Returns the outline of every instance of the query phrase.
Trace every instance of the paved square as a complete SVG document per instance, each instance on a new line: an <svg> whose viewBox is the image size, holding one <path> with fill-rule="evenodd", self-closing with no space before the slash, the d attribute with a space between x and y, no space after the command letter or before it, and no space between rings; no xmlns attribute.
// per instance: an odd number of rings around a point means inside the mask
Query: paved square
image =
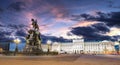
<svg viewBox="0 0 120 65"><path fill-rule="evenodd" d="M120 57L116 57L118 58L111 56L104 56L100 55L102 56L98 56L94 55L96 56L90 55L59 55L57 56L12 56L14 57L8 56L1 56L0 59L0 65L120 65Z"/></svg>

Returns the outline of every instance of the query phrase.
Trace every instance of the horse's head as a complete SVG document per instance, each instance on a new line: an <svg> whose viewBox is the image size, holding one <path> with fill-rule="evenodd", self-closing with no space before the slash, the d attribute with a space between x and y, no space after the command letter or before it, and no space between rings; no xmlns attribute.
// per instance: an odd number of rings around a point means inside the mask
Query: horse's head
<svg viewBox="0 0 120 65"><path fill-rule="evenodd" d="M33 30L28 30L28 33L31 34L33 33Z"/></svg>

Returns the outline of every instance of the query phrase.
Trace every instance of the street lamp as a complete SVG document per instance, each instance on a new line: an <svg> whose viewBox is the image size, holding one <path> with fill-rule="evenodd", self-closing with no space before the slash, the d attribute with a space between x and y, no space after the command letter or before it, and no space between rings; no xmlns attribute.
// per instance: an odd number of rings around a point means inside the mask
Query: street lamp
<svg viewBox="0 0 120 65"><path fill-rule="evenodd" d="M50 49L50 46L52 42L53 41L49 40L47 42L48 48L47 52L49 53Z"/></svg>
<svg viewBox="0 0 120 65"><path fill-rule="evenodd" d="M0 48L0 52L2 55L3 50L4 49Z"/></svg>
<svg viewBox="0 0 120 65"><path fill-rule="evenodd" d="M21 40L17 38L12 41L16 44L15 52L15 56L18 51L18 45L21 41Z"/></svg>

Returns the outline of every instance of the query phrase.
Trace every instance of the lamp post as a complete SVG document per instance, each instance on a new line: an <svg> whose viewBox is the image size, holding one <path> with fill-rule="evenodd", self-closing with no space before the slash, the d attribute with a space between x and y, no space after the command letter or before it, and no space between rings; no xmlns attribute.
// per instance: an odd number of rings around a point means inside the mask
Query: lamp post
<svg viewBox="0 0 120 65"><path fill-rule="evenodd" d="M106 55L107 51L106 44L104 48L105 53Z"/></svg>
<svg viewBox="0 0 120 65"><path fill-rule="evenodd" d="M49 40L47 41L48 49L47 51L49 54L50 50L50 46L52 42L53 41Z"/></svg>
<svg viewBox="0 0 120 65"><path fill-rule="evenodd" d="M15 56L18 51L18 45L21 41L21 40L17 38L12 41L16 44L15 53L16 54L14 54Z"/></svg>
<svg viewBox="0 0 120 65"><path fill-rule="evenodd" d="M4 49L0 48L0 52L2 55L3 50Z"/></svg>

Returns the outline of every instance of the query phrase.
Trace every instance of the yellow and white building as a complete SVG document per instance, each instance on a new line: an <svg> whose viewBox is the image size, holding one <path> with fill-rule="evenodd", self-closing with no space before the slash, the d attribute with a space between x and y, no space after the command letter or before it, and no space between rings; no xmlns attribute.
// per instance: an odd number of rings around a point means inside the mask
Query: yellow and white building
<svg viewBox="0 0 120 65"><path fill-rule="evenodd" d="M51 51L55 51L59 53L61 53L61 51L63 51L67 53L74 53L78 54L82 53L91 54L111 54L115 52L114 46L114 42L110 41L106 41L105 39L105 41L97 42L84 42L84 39L73 39L73 42L71 43L57 43L57 42L52 44L51 47Z"/></svg>

